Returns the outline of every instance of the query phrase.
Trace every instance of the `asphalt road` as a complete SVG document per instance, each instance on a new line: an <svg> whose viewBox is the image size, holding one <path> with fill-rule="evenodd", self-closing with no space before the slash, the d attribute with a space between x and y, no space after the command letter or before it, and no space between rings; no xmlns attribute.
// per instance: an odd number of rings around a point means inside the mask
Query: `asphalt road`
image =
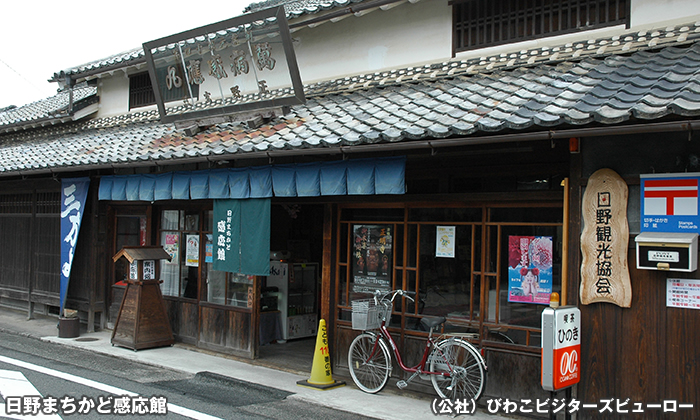
<svg viewBox="0 0 700 420"><path fill-rule="evenodd" d="M180 419L191 418L200 420L227 419L361 419L366 417L314 405L295 399L292 393L207 372L200 372L195 375L106 356L18 335L0 332L0 404L5 404L5 410L0 409L0 418L23 418L19 414L40 414L25 417L35 419L122 419L132 417L142 419ZM8 409L10 416L2 417ZM42 415L44 410L53 415ZM145 414L134 414L135 410Z"/></svg>

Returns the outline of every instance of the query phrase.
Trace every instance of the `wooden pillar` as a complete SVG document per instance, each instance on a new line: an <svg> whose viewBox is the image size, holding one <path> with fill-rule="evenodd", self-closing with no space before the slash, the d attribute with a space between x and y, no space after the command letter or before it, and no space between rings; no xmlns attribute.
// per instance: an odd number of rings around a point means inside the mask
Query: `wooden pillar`
<svg viewBox="0 0 700 420"><path fill-rule="evenodd" d="M585 185L584 180L581 179L582 173L582 159L580 153L572 153L570 156L570 176L568 185L569 191L568 197L569 201L569 214L568 228L569 232L568 243L568 277L566 296L566 300L563 304L578 306L578 301L580 278L580 266L581 256L580 251L581 217L582 191Z"/></svg>
<svg viewBox="0 0 700 420"><path fill-rule="evenodd" d="M250 334L250 338L252 342L250 347L251 351L250 356L251 359L256 359L259 357L260 335L260 322L261 298L262 289L261 285L262 281L262 276L254 276L253 287L253 296L248 299L252 299Z"/></svg>
<svg viewBox="0 0 700 420"><path fill-rule="evenodd" d="M326 204L324 208L323 233L323 251L321 276L322 280L321 289L321 293L320 312L321 318L326 320L327 324L332 325L334 317L331 316L331 297L331 293L333 256L332 247L333 243L332 238L333 212L333 208L332 204ZM329 326L329 331L332 329Z"/></svg>
<svg viewBox="0 0 700 420"><path fill-rule="evenodd" d="M27 290L28 312L27 319L29 320L33 319L34 304L32 295L33 289L34 277L36 273L34 269L35 265L34 257L36 254L36 248L37 242L35 238L35 231L37 208L37 191L35 188L32 193L32 214L31 214L29 230L28 234L30 239L29 252L27 259L28 266L27 275Z"/></svg>

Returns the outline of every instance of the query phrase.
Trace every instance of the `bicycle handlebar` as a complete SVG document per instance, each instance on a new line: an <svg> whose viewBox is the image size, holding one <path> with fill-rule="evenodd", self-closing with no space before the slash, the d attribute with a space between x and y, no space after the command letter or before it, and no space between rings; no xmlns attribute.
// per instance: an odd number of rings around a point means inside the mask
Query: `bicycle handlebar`
<svg viewBox="0 0 700 420"><path fill-rule="evenodd" d="M415 296L417 294L414 292L398 289L387 292L383 292L379 290L375 290L374 294L375 303L378 304L382 300L386 300L387 296L391 295L391 299L387 299L392 303L397 295L403 296L410 300L410 301L415 302L414 298L409 295Z"/></svg>

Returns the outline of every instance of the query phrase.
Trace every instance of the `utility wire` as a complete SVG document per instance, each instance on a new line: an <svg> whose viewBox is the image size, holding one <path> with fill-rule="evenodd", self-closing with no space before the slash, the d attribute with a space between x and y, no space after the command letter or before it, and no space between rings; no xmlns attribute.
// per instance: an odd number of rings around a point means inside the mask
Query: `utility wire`
<svg viewBox="0 0 700 420"><path fill-rule="evenodd" d="M38 93L42 93L42 89L38 87L20 73L13 68L3 60L0 57L0 62L17 75L25 81L35 89Z"/></svg>

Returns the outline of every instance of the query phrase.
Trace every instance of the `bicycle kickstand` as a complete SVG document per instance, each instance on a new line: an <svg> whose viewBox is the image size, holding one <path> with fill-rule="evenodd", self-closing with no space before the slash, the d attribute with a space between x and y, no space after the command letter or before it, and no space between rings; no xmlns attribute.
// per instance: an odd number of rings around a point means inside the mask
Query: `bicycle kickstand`
<svg viewBox="0 0 700 420"><path fill-rule="evenodd" d="M396 383L398 384L396 384L399 389L403 389L407 387L410 382L417 376L420 374L420 371L416 371L406 380L401 380Z"/></svg>

